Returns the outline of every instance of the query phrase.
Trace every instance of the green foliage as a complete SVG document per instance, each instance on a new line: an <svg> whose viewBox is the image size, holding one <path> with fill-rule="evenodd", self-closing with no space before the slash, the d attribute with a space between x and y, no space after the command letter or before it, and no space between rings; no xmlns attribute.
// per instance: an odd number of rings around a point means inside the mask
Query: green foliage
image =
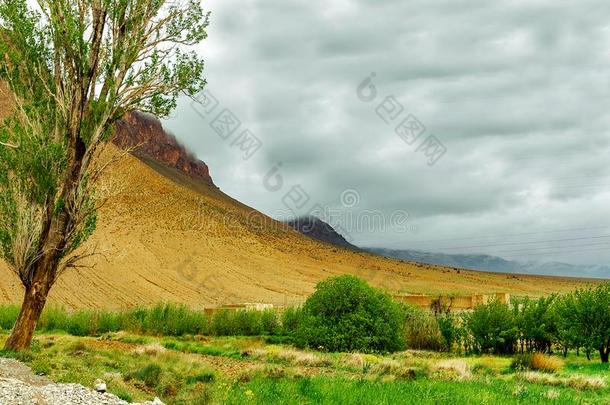
<svg viewBox="0 0 610 405"><path fill-rule="evenodd" d="M319 283L314 294L310 296L303 307L303 315L295 334L295 343L300 346L332 351L392 352L404 348L403 324L404 318L400 307L386 294L369 286L363 281L355 277L347 275L328 279Z"/></svg>
<svg viewBox="0 0 610 405"><path fill-rule="evenodd" d="M20 311L19 307L15 305L9 305L7 306L0 306L0 329L11 330Z"/></svg>
<svg viewBox="0 0 610 405"><path fill-rule="evenodd" d="M151 363L140 369L131 374L130 377L135 378L143 382L147 387L155 389L159 385L161 377L162 372L162 368L157 364Z"/></svg>
<svg viewBox="0 0 610 405"><path fill-rule="evenodd" d="M531 368L533 358L533 354L529 353L521 353L523 354L518 354L512 359L510 368L515 371L523 371L533 369Z"/></svg>
<svg viewBox="0 0 610 405"><path fill-rule="evenodd" d="M140 320L142 331L147 333L170 336L181 336L187 334L202 334L208 332L208 319L203 313L191 310L186 305L159 304L148 310L138 309L133 312L133 317Z"/></svg>
<svg viewBox="0 0 610 405"><path fill-rule="evenodd" d="M76 267L79 256L72 255L96 230L98 199L96 188L105 163L97 158L98 149L112 132L115 122L129 112L139 110L165 117L175 108L178 96L184 94L193 98L205 85L203 74L204 62L191 48L207 37L209 14L203 10L199 0L187 0L179 2L130 0L89 2L52 1L33 4L20 0L2 0L0 7L0 83L7 84L15 105L0 125L0 256L20 278L26 288L37 278L48 281L50 287L64 268ZM54 263L46 267L40 263Z"/></svg>
<svg viewBox="0 0 610 405"><path fill-rule="evenodd" d="M471 350L477 353L484 353L507 354L514 353L517 342L517 329L515 318L508 306L496 300L486 304L477 306L473 312L465 315L465 326L470 338Z"/></svg>
<svg viewBox="0 0 610 405"><path fill-rule="evenodd" d="M218 311L212 316L206 315L201 311L191 310L187 306L165 303L149 308L137 308L121 312L84 310L71 313L60 307L52 306L45 309L37 325L38 330L50 332L55 331L63 331L75 336L97 336L110 332L125 331L163 336L206 335L229 336L246 336L277 335L283 332L278 313L274 310L255 311L251 310L224 310ZM12 328L19 312L19 306L0 306L0 328L8 330Z"/></svg>
<svg viewBox="0 0 610 405"><path fill-rule="evenodd" d="M38 375L50 375L52 368L52 364L50 359L46 357L42 356L37 356L30 362L30 366L33 372Z"/></svg>
<svg viewBox="0 0 610 405"><path fill-rule="evenodd" d="M245 310L234 311L228 310L222 310L215 313L213 317L211 330L214 335L219 336L246 336L273 335L280 332L279 318L276 311L268 310L263 311Z"/></svg>
<svg viewBox="0 0 610 405"><path fill-rule="evenodd" d="M436 318L427 311L422 310L417 307L403 304L402 309L404 316L404 331L406 342L406 346L411 349L424 350L441 350L444 346L443 338Z"/></svg>
<svg viewBox="0 0 610 405"><path fill-rule="evenodd" d="M214 373L210 371L206 371L192 376L189 376L186 381L187 384L194 384L198 382L204 383L208 383L214 381L216 377Z"/></svg>
<svg viewBox="0 0 610 405"><path fill-rule="evenodd" d="M281 321L282 327L282 334L288 336L293 336L298 329L303 316L303 311L301 307L289 307L283 312Z"/></svg>
<svg viewBox="0 0 610 405"><path fill-rule="evenodd" d="M557 321L556 314L553 310L553 306L557 296L541 297L535 300L527 298L520 303L514 303L516 310L516 321L519 331L519 339L527 351L547 352L551 350L554 337L557 335Z"/></svg>
<svg viewBox="0 0 610 405"><path fill-rule="evenodd" d="M599 351L602 362L608 362L608 356L610 352L610 282L593 288L577 290L561 298L557 304L556 309L558 316L558 335L563 344L575 348L582 347L589 358L592 351Z"/></svg>
<svg viewBox="0 0 610 405"><path fill-rule="evenodd" d="M444 351L451 352L454 346L460 341L462 333L462 329L459 323L459 318L452 314L442 314L436 317L436 322L437 320L439 330L443 340L442 347Z"/></svg>

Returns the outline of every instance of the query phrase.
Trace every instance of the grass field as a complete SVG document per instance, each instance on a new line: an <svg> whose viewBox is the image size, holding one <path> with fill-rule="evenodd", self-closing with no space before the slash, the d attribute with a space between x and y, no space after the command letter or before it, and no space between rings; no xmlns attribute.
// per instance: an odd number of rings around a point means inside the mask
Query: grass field
<svg viewBox="0 0 610 405"><path fill-rule="evenodd" d="M459 403L467 404L528 403L586 404L610 403L610 390L608 386L609 366L572 355L562 361L563 365L555 373L521 372L511 369L511 357L462 357L430 352L409 351L386 355L322 353L299 350L286 345L269 344L263 337L217 337L187 336L180 338L150 337L119 332L106 334L99 337L78 337L57 333L39 333L31 350L20 354L2 353L7 357L16 357L30 366L35 373L43 373L58 382L75 382L91 387L97 378L107 381L109 391L128 401L146 400L158 396L168 404L197 404L220 403L243 404L318 404L381 404L414 403L420 404ZM7 338L5 333L0 335L0 344Z"/></svg>

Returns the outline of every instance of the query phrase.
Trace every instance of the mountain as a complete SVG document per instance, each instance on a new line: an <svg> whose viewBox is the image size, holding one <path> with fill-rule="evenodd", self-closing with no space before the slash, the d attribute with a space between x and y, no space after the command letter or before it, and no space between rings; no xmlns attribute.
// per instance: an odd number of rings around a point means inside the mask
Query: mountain
<svg viewBox="0 0 610 405"><path fill-rule="evenodd" d="M146 159L150 158L190 175L210 185L214 185L207 165L195 157L182 145L176 139L173 135L165 131L160 121L154 116L137 111L128 114L115 124L115 133L112 142L120 148L125 149L132 148L135 156Z"/></svg>
<svg viewBox="0 0 610 405"><path fill-rule="evenodd" d="M148 118L141 122L129 123L128 137L149 141L148 147L125 157L109 169L97 185L109 198L99 211L97 229L82 249L97 252L83 268L68 271L60 277L50 296L50 304L71 308L102 308L115 309L165 302L183 303L195 308L250 302L269 303L281 306L302 303L319 281L339 274L354 274L391 293L424 293L431 294L504 292L535 295L572 289L590 281L553 277L523 276L516 278L502 274L453 269L448 267L406 262L329 245L305 236L226 195L214 185L204 167L183 148L164 138L140 133L152 125L160 136L159 126ZM20 303L22 298L21 283L4 263L0 262L0 303ZM109 144L101 158L118 154L119 147Z"/></svg>
<svg viewBox="0 0 610 405"><path fill-rule="evenodd" d="M368 248L364 250L386 257L422 263L441 265L460 268L507 273L553 276L604 278L610 278L610 266L594 265L576 265L558 262L524 262L507 260L500 257L487 255L450 254L436 253L414 250L395 250L379 248Z"/></svg>
<svg viewBox="0 0 610 405"><path fill-rule="evenodd" d="M317 240L323 242L353 250L359 250L359 248L350 243L329 224L314 216L306 216L287 221L285 223L297 231L307 236Z"/></svg>

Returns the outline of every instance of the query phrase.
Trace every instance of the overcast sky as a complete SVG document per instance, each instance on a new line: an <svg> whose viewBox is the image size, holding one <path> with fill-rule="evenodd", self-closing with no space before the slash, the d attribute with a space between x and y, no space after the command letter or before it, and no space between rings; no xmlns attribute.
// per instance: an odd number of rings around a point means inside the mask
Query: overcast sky
<svg viewBox="0 0 610 405"><path fill-rule="evenodd" d="M286 206L286 193L298 200L292 187L298 185L310 198L295 209L297 216L323 206L327 220L344 232L353 243L363 246L444 251L450 253L488 253L516 259L601 264L610 263L610 101L610 4L607 0L547 1L472 0L468 1L342 0L209 0L205 4L212 13L209 37L199 49L206 59L209 86L211 114L185 100L165 125L209 165L214 182L227 194L273 217L281 219L292 215ZM227 108L242 125L225 140L212 128L215 119ZM248 160L238 146L246 129L263 144ZM414 130L403 140L394 130L411 115L426 128L424 133ZM381 212L386 220L369 228L362 217L379 217ZM374 72L373 80L360 86Z"/></svg>

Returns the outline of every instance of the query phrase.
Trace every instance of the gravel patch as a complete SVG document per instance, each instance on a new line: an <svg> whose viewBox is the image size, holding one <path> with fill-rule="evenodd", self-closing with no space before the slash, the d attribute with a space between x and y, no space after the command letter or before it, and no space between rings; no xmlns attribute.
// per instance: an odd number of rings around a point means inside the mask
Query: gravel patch
<svg viewBox="0 0 610 405"><path fill-rule="evenodd" d="M109 393L99 393L92 389L76 384L56 384L44 377L34 376L28 367L17 361L9 359L0 359L0 405L99 405L127 405L128 403ZM140 405L159 405L163 403L156 399L154 401L146 402Z"/></svg>

